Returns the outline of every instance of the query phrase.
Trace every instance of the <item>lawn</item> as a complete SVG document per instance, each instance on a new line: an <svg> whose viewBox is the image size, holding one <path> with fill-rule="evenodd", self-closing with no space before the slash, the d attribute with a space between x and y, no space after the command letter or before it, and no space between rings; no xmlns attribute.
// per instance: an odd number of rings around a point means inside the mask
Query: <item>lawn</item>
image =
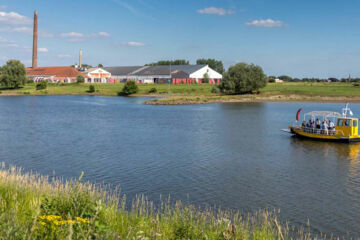
<svg viewBox="0 0 360 240"><path fill-rule="evenodd" d="M191 85L185 84L174 85L162 84L138 84L139 92L132 96L150 96L165 97L159 100L155 100L146 103L155 104L189 104L219 102L264 101L360 101L360 87L356 86L352 83L312 83L306 82L304 83L270 83L264 88L260 90L260 94L248 95L234 95L226 96L219 93L212 93L212 89L215 85L205 84L195 84ZM0 88L0 96L15 95L90 95L117 96L125 84L93 84L95 87L95 93L88 93L90 84L48 84L47 90L35 90L35 84L29 84L22 88L16 89L8 89ZM150 93L153 88L156 88L156 93Z"/></svg>

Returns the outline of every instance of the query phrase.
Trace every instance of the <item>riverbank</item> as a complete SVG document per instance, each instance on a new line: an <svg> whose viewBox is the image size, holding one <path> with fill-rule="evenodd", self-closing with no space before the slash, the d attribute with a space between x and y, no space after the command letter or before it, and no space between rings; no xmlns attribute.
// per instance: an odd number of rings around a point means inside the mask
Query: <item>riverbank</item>
<svg viewBox="0 0 360 240"><path fill-rule="evenodd" d="M157 99L146 101L145 104L160 105L197 104L215 103L220 102L265 102L269 101L278 102L294 101L323 102L360 102L360 86L355 86L351 83L269 83L265 88L261 89L260 94L248 95L225 95L211 92L214 85L206 84L195 84L191 85L183 84L178 85L158 84L153 85L145 84L139 84L139 93L131 95L135 97L153 97ZM47 90L35 90L35 84L29 84L24 87L19 89L0 89L0 96L42 95L81 95L118 96L124 85L122 84L93 84L96 91L92 93L88 92L89 88L89 84L48 84Z"/></svg>
<svg viewBox="0 0 360 240"><path fill-rule="evenodd" d="M290 228L286 225L281 225L275 213L264 211L246 215L236 212L207 209L201 210L192 206L187 206L180 203L171 204L169 200L163 202L158 208L151 203L141 196L132 202L132 208L126 208L126 198L115 191L110 191L106 188L93 185L89 183L83 183L79 180L75 181L63 181L56 179L50 182L48 177L30 173L25 174L15 168L5 169L3 165L0 171L0 239L136 239L290 239ZM310 235L298 230L292 239L311 239Z"/></svg>

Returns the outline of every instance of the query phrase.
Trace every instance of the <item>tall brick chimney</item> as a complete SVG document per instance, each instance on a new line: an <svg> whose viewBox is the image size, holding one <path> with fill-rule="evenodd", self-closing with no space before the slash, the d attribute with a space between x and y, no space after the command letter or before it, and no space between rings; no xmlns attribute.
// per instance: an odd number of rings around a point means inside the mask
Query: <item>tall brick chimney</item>
<svg viewBox="0 0 360 240"><path fill-rule="evenodd" d="M34 19L33 36L33 47L32 64L32 68L36 68L37 66L37 62L38 58L37 56L38 48L37 44L38 45L38 13L36 10L34 13Z"/></svg>

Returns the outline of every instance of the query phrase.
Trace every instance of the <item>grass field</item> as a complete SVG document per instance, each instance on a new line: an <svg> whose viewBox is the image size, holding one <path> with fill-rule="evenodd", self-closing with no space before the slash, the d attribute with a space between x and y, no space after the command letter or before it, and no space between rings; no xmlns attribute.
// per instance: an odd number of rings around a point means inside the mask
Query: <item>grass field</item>
<svg viewBox="0 0 360 240"><path fill-rule="evenodd" d="M276 212L260 211L253 214L243 214L236 212L211 209L199 209L193 206L187 206L180 203L171 203L169 199L156 206L143 197L139 197L132 202L131 207L127 207L126 198L115 191L107 191L107 188L96 186L89 183L83 183L79 180L69 181L53 180L49 182L47 177L35 174L25 174L15 168L5 169L3 165L0 169L0 239L121 239L144 240L156 239L160 240L165 239L223 240L248 239L256 240L265 239L269 240L276 239L314 239L302 230L293 230L287 224L283 225L278 221Z"/></svg>
<svg viewBox="0 0 360 240"><path fill-rule="evenodd" d="M270 83L264 88L260 90L260 94L250 95L225 96L218 93L210 92L214 85L206 84L197 84L189 85L185 84L175 85L159 84L154 85L144 84L139 84L139 92L133 96L156 96L165 98L146 102L152 104L189 104L219 102L264 101L360 101L360 87L355 86L351 83ZM0 89L0 96L15 95L92 95L115 96L122 90L124 84L94 84L96 91L93 93L89 93L89 84L48 84L47 90L35 90L35 84L29 84L24 87L19 89ZM156 88L157 93L149 93L151 88Z"/></svg>

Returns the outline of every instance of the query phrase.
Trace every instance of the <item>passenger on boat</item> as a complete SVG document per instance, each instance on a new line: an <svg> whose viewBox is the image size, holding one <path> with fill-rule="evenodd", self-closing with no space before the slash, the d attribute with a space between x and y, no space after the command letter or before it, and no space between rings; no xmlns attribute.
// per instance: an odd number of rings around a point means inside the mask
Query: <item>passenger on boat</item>
<svg viewBox="0 0 360 240"><path fill-rule="evenodd" d="M317 129L321 129L321 123L319 119L316 119L316 127Z"/></svg>
<svg viewBox="0 0 360 240"><path fill-rule="evenodd" d="M329 128L328 126L329 132L332 136L333 135L335 131L335 125L330 119L329 122Z"/></svg>
<svg viewBox="0 0 360 240"><path fill-rule="evenodd" d="M322 124L322 132L323 134L328 135L328 127L327 120L324 120Z"/></svg>
<svg viewBox="0 0 360 240"><path fill-rule="evenodd" d="M302 128L305 129L306 127L306 123L305 119L302 123Z"/></svg>
<svg viewBox="0 0 360 240"><path fill-rule="evenodd" d="M311 118L306 124L307 129L308 128L311 128L312 120L311 122Z"/></svg>

